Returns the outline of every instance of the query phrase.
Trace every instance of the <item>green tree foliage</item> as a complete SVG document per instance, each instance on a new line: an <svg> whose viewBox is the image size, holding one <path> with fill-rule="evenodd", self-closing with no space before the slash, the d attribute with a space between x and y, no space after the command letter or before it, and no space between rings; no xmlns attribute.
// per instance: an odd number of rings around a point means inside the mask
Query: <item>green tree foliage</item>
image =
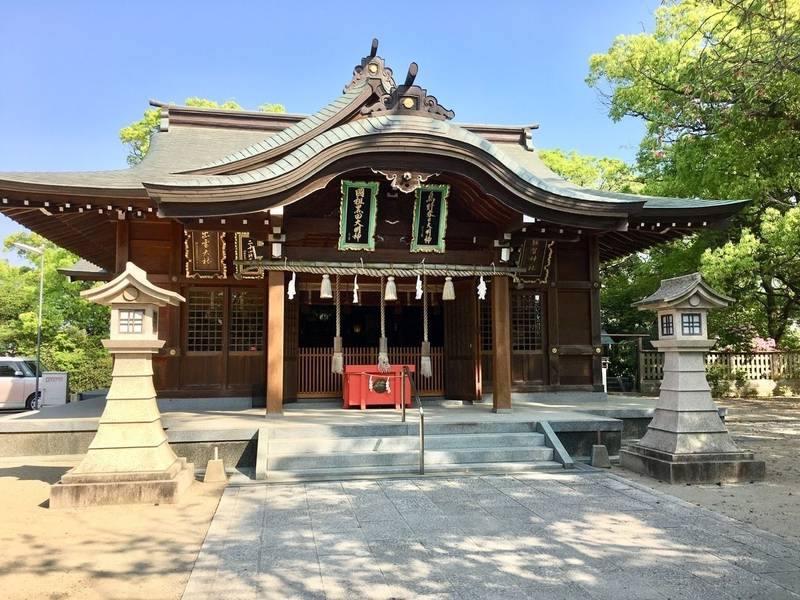
<svg viewBox="0 0 800 600"><path fill-rule="evenodd" d="M636 175L630 165L619 159L582 155L573 150L567 153L559 149L539 150L538 155L545 165L560 176L577 185L593 189L631 193L638 193L643 187L641 180Z"/></svg>
<svg viewBox="0 0 800 600"><path fill-rule="evenodd" d="M45 248L45 273L42 330L42 363L44 369L66 371L70 374L70 389L75 392L107 386L110 382L111 360L100 341L108 335L108 309L85 301L78 296L80 291L92 286L88 283L70 282L56 270L76 262L76 257L34 233L15 233L5 239L5 248L14 249L12 242L21 242L32 246ZM0 259L0 355L34 356L36 348L39 272L39 256L19 250L19 254L28 260L29 265L16 267Z"/></svg>
<svg viewBox="0 0 800 600"><path fill-rule="evenodd" d="M631 308L630 303L650 293L652 284L658 282L658 274L653 271L661 261L654 261L646 254L635 254L603 266L601 276L604 283L601 292L601 305L603 313L603 326L611 333L647 332L651 318ZM567 153L559 149L539 150L538 155L548 168L565 179L579 186L608 191L635 193L642 189L643 183L633 168L622 160L610 158L582 155L573 150Z"/></svg>
<svg viewBox="0 0 800 600"><path fill-rule="evenodd" d="M800 181L800 0L673 0L657 8L654 32L618 36L607 53L591 56L588 81L607 101L610 116L617 121L628 115L645 121L647 130L637 157L637 169L644 179L644 193L690 197L754 198L752 206L734 219L727 232L705 232L681 244L666 246L684 254L683 274L702 265L704 274L735 299L737 305L716 321L717 332L738 342L755 332L787 345L791 329L785 323L798 317L797 296L791 286L797 279L795 250L791 236L771 234L776 229L788 231ZM777 249L773 244L790 244Z"/></svg>
<svg viewBox="0 0 800 600"><path fill-rule="evenodd" d="M144 157L148 152L150 147L150 138L152 134L158 130L160 119L160 109L156 108L150 108L144 112L143 118L121 129L119 135L120 139L123 143L128 145L128 155L126 159L129 165L135 165L142 161Z"/></svg>
<svg viewBox="0 0 800 600"><path fill-rule="evenodd" d="M149 108L144 113L143 118L121 129L119 134L121 142L128 145L129 151L127 161L131 166L140 163L149 151L151 135L158 130L160 119L160 108ZM233 100L227 100L221 103L212 100L196 97L186 98L185 106L204 108L217 108L240 111L245 109ZM282 104L274 103L266 103L259 106L258 110L262 112L285 113L286 109Z"/></svg>
<svg viewBox="0 0 800 600"><path fill-rule="evenodd" d="M784 347L798 347L798 340L790 324L800 316L800 208L792 208L784 212L768 206L757 225L758 231L744 228L737 239L732 240L717 248L707 250L702 257L703 273L710 283L722 289L742 291L748 293L747 302L740 301L716 316L718 329L725 342L735 345L740 344L744 335L737 336L738 330L730 331L725 323L747 324L743 333L759 333L766 330L777 341L781 341Z"/></svg>

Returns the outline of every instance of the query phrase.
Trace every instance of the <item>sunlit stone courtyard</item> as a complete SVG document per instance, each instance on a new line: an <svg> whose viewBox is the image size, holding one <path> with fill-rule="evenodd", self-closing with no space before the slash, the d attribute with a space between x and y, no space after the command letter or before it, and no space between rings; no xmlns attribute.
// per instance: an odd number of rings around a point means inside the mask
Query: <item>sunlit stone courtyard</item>
<svg viewBox="0 0 800 600"><path fill-rule="evenodd" d="M800 549L773 535L604 472L579 471L574 474L536 473L475 477L404 479L264 486L230 487L225 491L184 594L184 599L217 598L492 598L798 598L800 589Z"/></svg>

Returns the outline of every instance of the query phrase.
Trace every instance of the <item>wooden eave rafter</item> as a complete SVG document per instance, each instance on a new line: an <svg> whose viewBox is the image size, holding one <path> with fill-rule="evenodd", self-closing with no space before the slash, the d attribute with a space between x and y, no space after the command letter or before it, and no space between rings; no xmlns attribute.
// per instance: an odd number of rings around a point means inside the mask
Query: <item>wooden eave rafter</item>
<svg viewBox="0 0 800 600"><path fill-rule="evenodd" d="M34 208L5 208L0 211L16 222L76 254L106 269L114 269L114 260L115 228L113 222L102 216L90 212L48 216Z"/></svg>
<svg viewBox="0 0 800 600"><path fill-rule="evenodd" d="M108 214L124 213L133 217L141 217L148 214L155 214L153 203L149 198L133 200L129 200L117 198L104 198L100 199L87 196L78 196L74 194L59 196L47 193L38 193L34 194L11 194L7 196L0 197L0 209L11 208L36 209L45 214L81 214L85 213Z"/></svg>
<svg viewBox="0 0 800 600"><path fill-rule="evenodd" d="M659 234L634 230L630 230L626 232L608 232L599 236L600 257L603 262L617 258L620 258L681 237L691 232L686 230L671 229Z"/></svg>

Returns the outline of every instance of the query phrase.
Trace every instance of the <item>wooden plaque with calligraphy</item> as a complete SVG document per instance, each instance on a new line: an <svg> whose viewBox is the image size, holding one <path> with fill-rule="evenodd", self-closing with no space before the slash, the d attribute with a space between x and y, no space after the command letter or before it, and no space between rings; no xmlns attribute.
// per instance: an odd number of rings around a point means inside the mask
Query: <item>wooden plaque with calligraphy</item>
<svg viewBox="0 0 800 600"><path fill-rule="evenodd" d="M213 231L185 231L185 272L187 277L194 278L210 278L223 279L227 277L225 241L225 232Z"/></svg>
<svg viewBox="0 0 800 600"><path fill-rule="evenodd" d="M520 248L518 264L519 272L517 277L525 283L535 283L540 284L548 281L553 252L554 241L526 239Z"/></svg>
<svg viewBox="0 0 800 600"><path fill-rule="evenodd" d="M423 185L416 190L410 252L437 252L441 253L445 251L445 237L447 221L447 200L449 193L449 185Z"/></svg>
<svg viewBox="0 0 800 600"><path fill-rule="evenodd" d="M264 240L260 240L254 237L248 232L236 232L235 237L236 242L235 251L237 261L259 261L265 259L268 246ZM262 266L246 266L235 264L235 277L238 279L261 279L264 275L264 270Z"/></svg>
<svg viewBox="0 0 800 600"><path fill-rule="evenodd" d="M341 189L339 250L374 250L377 207L377 199L379 187L379 182L363 182L342 180Z"/></svg>

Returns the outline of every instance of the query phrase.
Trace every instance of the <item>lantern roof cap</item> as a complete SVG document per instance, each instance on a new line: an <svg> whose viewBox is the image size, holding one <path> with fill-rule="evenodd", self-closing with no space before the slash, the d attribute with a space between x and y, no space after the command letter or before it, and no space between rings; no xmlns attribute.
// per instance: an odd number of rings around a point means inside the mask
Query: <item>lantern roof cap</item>
<svg viewBox="0 0 800 600"><path fill-rule="evenodd" d="M81 297L92 302L103 305L109 305L117 303L155 304L156 306L177 305L185 300L180 294L154 285L147 278L147 273L142 269L131 262L127 262L124 271L110 281L100 286L80 292Z"/></svg>
<svg viewBox="0 0 800 600"><path fill-rule="evenodd" d="M726 306L734 300L715 290L704 281L700 273L695 272L691 274L662 280L659 288L652 294L631 304L641 310L655 310L680 306L687 302L690 297L697 296L703 301L702 308L721 308ZM700 306L700 304L689 303L688 306Z"/></svg>

